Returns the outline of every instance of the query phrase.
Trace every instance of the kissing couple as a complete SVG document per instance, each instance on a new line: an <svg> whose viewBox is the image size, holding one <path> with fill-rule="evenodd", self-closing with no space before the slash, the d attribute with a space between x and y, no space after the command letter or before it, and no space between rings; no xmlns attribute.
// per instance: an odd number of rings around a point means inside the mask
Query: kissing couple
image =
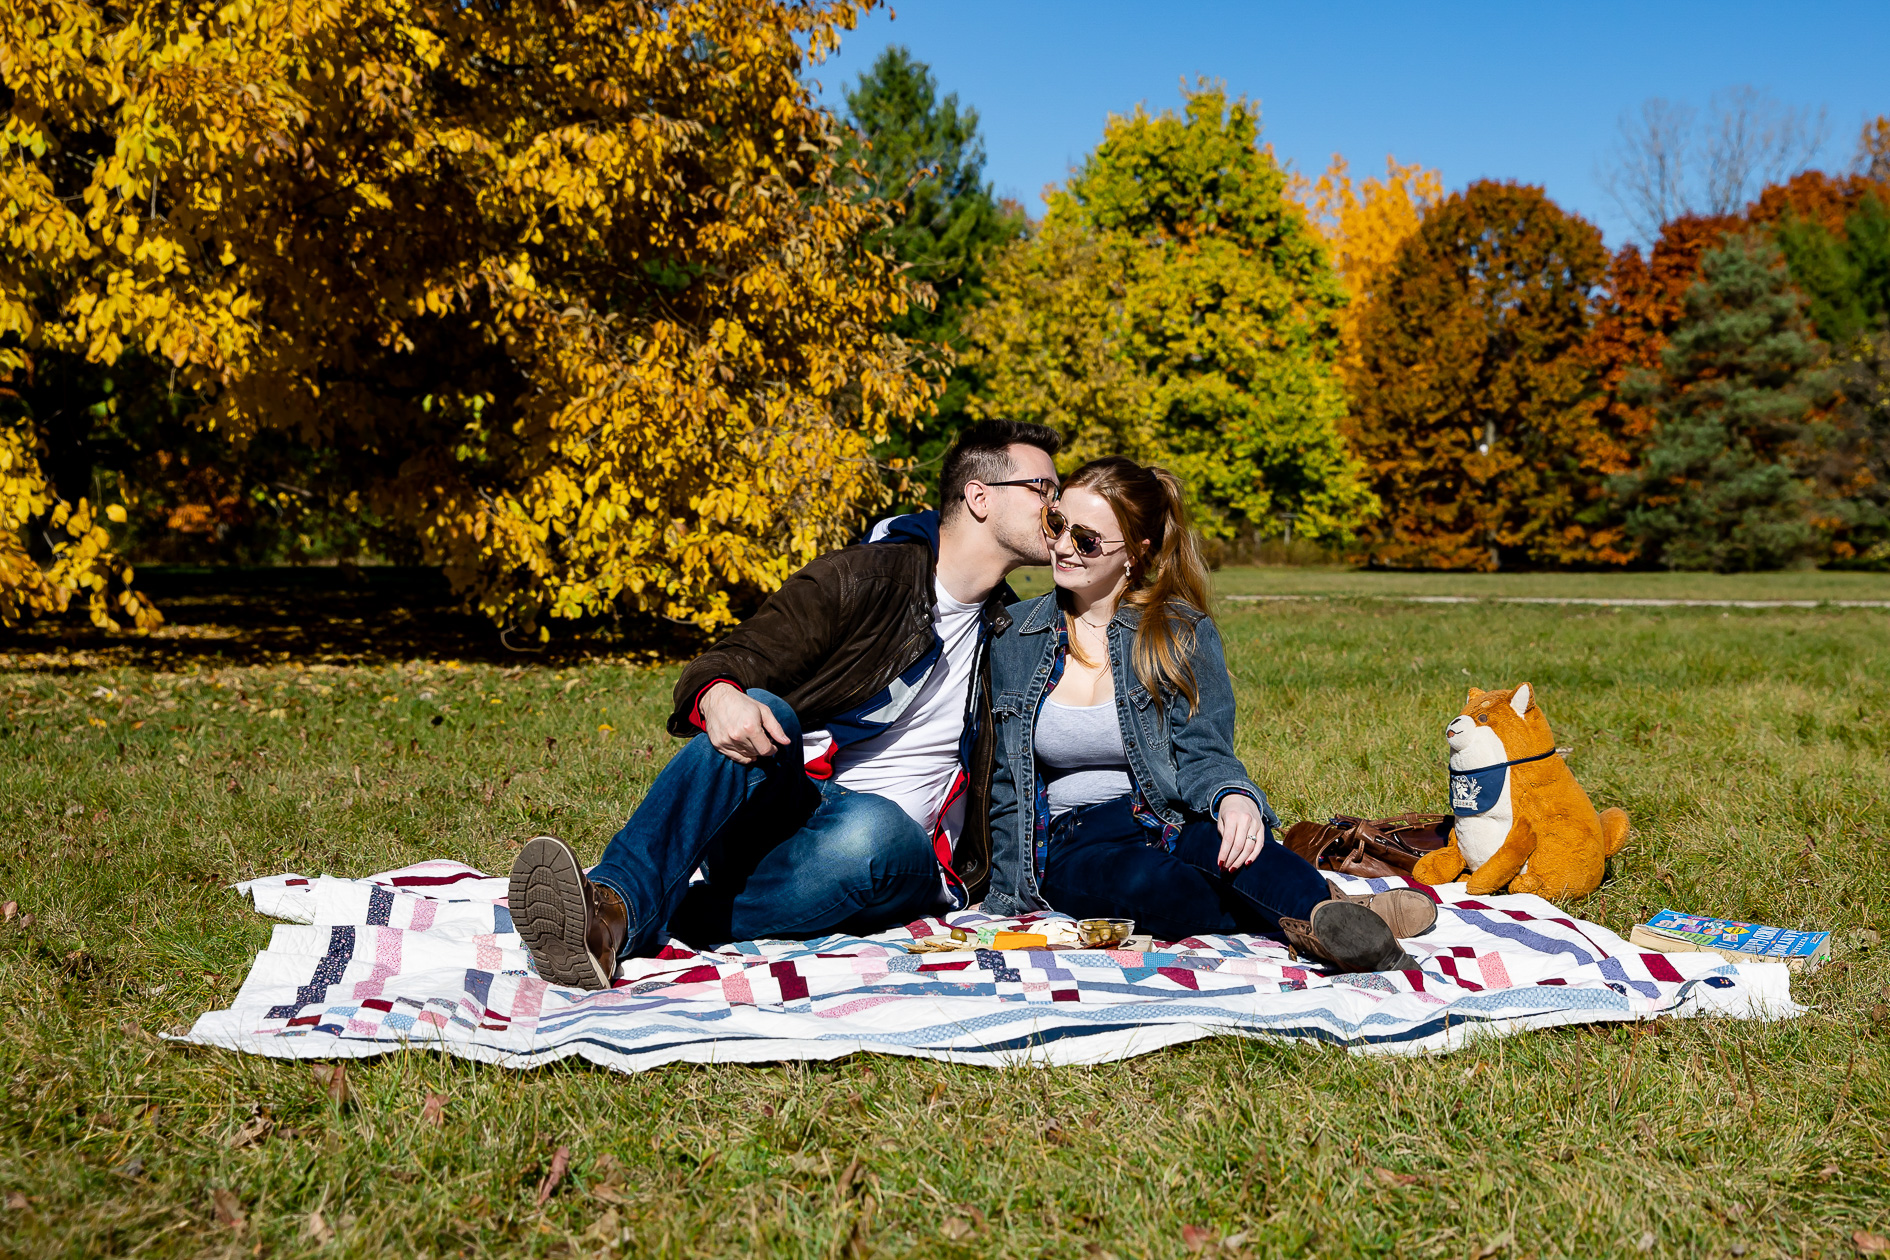
<svg viewBox="0 0 1890 1260"><path fill-rule="evenodd" d="M1381 971L1415 965L1397 941L1430 929L1435 905L1415 889L1347 896L1271 834L1280 822L1234 752L1235 698L1209 603L1207 571L1175 476L1119 456L1094 460L1059 478L1053 429L1012 421L982 421L964 431L942 465L940 508L878 521L862 542L819 557L788 579L750 618L686 667L675 689L669 732L687 740L588 872L568 844L543 835L526 843L510 873L510 913L540 975L556 985L609 988L623 959L654 954L673 937L700 949L740 940L868 933L975 905L1004 918L1050 909L1076 917L1128 917L1160 940L1239 932L1275 935L1337 972ZM1017 567L1050 565L1056 589L1021 603L1004 580Z"/></svg>

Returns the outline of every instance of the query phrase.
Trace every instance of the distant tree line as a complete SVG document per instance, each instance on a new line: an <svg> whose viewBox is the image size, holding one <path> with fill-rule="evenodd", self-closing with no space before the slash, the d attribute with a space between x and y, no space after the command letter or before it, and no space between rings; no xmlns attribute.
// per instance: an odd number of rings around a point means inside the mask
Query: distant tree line
<svg viewBox="0 0 1890 1260"><path fill-rule="evenodd" d="M466 601L501 626L543 634L560 618L726 626L812 554L846 541L872 514L933 499L941 454L965 422L1000 414L1057 426L1070 462L1117 450L1176 469L1192 488L1202 529L1221 551L1288 535L1373 564L1407 567L1890 565L1890 118L1866 127L1851 171L1799 171L1824 122L1734 91L1700 117L1657 102L1628 123L1609 182L1651 242L1608 253L1597 230L1531 186L1484 180L1447 194L1437 172L1388 160L1382 177L1357 178L1342 158L1311 180L1275 160L1254 103L1202 82L1176 111L1118 115L1033 222L986 181L978 118L904 48L890 48L845 93L843 117L820 107L806 73L857 16L848 7L756 0L436 7L427 0L362 0L351 8L135 1L107 10L28 0L1 37L0 220L0 625L81 605L102 625L156 625L134 563L304 561L367 556L440 566Z"/></svg>
<svg viewBox="0 0 1890 1260"><path fill-rule="evenodd" d="M949 321L962 406L925 420L934 451L963 417L1003 414L1052 424L1067 435L1069 461L1112 450L1173 464L1191 483L1209 537L1249 538L1294 532L1371 563L1399 567L1628 566L1731 570L1813 563L1890 567L1885 367L1890 341L1890 119L1865 127L1852 172L1793 171L1824 141L1824 120L1739 88L1718 95L1705 115L1658 100L1624 124L1622 149L1603 181L1653 241L1608 252L1597 229L1529 185L1483 180L1445 197L1438 173L1388 159L1384 177L1355 180L1342 156L1311 183L1283 169L1260 140L1258 110L1203 83L1177 113L1112 117L1100 145L1049 198L1046 218L968 244L959 272L979 278L933 309L934 328ZM885 53L848 99L922 99L932 80L903 48ZM856 107L851 122L869 150L883 145L876 114ZM896 130L886 151L915 150ZM930 254L902 253L916 271ZM938 115L962 123L954 101Z"/></svg>

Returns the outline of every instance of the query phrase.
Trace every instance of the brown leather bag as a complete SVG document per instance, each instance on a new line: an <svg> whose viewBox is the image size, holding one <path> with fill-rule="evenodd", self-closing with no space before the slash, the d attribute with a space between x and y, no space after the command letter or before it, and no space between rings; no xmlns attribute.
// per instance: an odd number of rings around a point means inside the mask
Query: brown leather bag
<svg viewBox="0 0 1890 1260"><path fill-rule="evenodd" d="M1343 815L1335 816L1327 824L1307 820L1292 825L1281 837L1281 842L1319 869L1368 878L1410 877L1418 859L1447 845L1455 819L1450 815L1405 814L1389 818L1372 820Z"/></svg>

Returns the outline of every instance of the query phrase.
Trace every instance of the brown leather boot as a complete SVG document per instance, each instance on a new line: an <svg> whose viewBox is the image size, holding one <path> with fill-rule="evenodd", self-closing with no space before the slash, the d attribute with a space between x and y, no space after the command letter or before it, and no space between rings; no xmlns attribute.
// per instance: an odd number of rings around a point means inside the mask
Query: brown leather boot
<svg viewBox="0 0 1890 1260"><path fill-rule="evenodd" d="M587 880L571 847L548 835L528 840L512 868L508 900L512 919L541 977L555 984L594 990L610 988L618 971L618 957L626 938L628 914L622 899L612 890Z"/></svg>
<svg viewBox="0 0 1890 1260"><path fill-rule="evenodd" d="M1279 925L1292 948L1324 961L1342 973L1400 970L1416 967L1416 962L1400 948L1388 924L1368 907L1353 901L1330 900L1315 904L1307 919L1282 918Z"/></svg>
<svg viewBox="0 0 1890 1260"><path fill-rule="evenodd" d="M1405 939L1421 936L1434 928L1437 918L1437 905L1431 898L1415 889L1405 888L1388 890L1380 893L1350 894L1344 892L1329 878L1327 884L1332 899L1365 905L1386 922L1395 937Z"/></svg>

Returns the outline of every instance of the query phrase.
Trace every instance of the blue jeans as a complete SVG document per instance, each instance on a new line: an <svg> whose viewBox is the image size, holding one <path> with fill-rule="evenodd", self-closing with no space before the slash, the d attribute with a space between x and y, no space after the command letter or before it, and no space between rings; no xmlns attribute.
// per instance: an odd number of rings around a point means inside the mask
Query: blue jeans
<svg viewBox="0 0 1890 1260"><path fill-rule="evenodd" d="M790 740L778 753L744 767L715 750L705 734L696 736L669 762L588 877L620 895L630 915L622 958L653 954L673 935L697 946L760 938L811 938L838 931L865 933L918 918L943 904L941 875L928 838L918 824L887 798L809 779L803 768L800 721L782 699L758 688L746 693L769 707ZM704 868L708 882L689 885L696 868Z"/></svg>
<svg viewBox="0 0 1890 1260"><path fill-rule="evenodd" d="M1268 836L1255 860L1235 872L1224 872L1216 865L1221 843L1216 822L1205 816L1188 816L1171 853L1148 843L1151 833L1135 820L1128 796L1068 811L1053 820L1041 892L1052 908L1078 918L1115 917L1135 919L1138 930L1170 942L1205 933L1275 933L1282 917L1305 919L1313 907L1330 896L1323 874L1304 859Z"/></svg>

